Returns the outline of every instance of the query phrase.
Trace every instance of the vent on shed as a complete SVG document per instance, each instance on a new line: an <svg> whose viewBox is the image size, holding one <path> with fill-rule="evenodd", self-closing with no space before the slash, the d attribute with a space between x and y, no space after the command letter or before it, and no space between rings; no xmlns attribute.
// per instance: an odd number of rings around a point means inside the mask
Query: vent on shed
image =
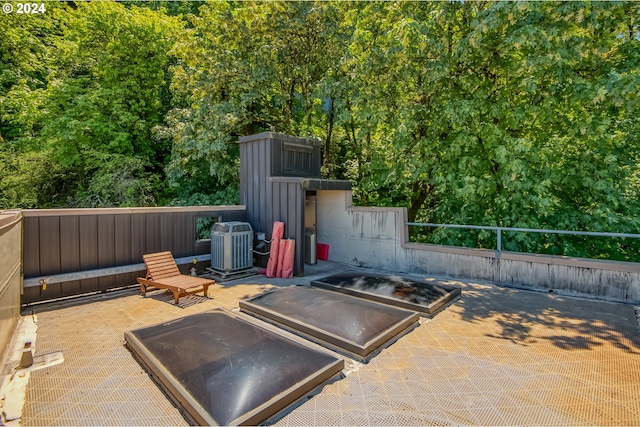
<svg viewBox="0 0 640 427"><path fill-rule="evenodd" d="M211 269L221 272L230 272L253 267L253 230L250 223L234 221L232 222L220 222L213 225L211 233Z"/></svg>

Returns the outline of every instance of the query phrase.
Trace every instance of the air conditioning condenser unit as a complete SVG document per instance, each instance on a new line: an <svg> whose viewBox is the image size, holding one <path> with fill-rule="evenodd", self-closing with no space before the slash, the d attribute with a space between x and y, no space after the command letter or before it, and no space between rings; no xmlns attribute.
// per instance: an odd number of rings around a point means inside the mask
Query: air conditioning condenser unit
<svg viewBox="0 0 640 427"><path fill-rule="evenodd" d="M220 222L213 225L211 232L211 268L216 271L227 273L250 268L253 266L253 229L249 223L236 221L229 222Z"/></svg>

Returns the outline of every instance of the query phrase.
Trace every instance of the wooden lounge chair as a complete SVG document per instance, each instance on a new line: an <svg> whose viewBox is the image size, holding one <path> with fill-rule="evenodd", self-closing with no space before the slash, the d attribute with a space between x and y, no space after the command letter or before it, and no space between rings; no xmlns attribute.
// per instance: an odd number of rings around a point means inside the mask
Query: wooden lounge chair
<svg viewBox="0 0 640 427"><path fill-rule="evenodd" d="M172 292L177 306L180 297L203 291L205 297L208 297L208 287L216 283L214 280L195 277L181 274L170 251L142 255L147 268L147 272L145 278L136 278L140 285L141 294L145 295L148 288L168 289Z"/></svg>

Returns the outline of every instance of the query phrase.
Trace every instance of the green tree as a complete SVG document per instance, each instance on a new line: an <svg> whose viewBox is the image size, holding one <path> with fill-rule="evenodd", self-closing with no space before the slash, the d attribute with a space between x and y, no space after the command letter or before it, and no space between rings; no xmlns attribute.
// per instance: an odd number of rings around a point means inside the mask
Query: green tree
<svg viewBox="0 0 640 427"><path fill-rule="evenodd" d="M162 122L171 105L169 59L166 55L182 25L179 19L166 16L164 12L111 2L83 2L75 5L48 3L46 14L29 16L8 15L1 23L7 27L9 37L2 42L3 65L0 74L3 83L1 127L3 138L3 177L0 183L0 202L6 207L99 206L147 205L161 203L166 192L164 169L170 150L169 143L154 138L150 130Z"/></svg>
<svg viewBox="0 0 640 427"><path fill-rule="evenodd" d="M1 14L0 19L0 31L3 35L0 39L0 208L24 207L28 208L41 207L57 193L56 188L60 182L59 168L52 161L39 136L46 111L47 91L51 72L55 70L52 54L59 42L61 33L66 24L65 6L57 3L47 3L46 13L29 15L13 14Z"/></svg>
<svg viewBox="0 0 640 427"><path fill-rule="evenodd" d="M273 131L307 136L320 134L317 130L325 127L322 81L328 71L338 60L342 52L334 43L333 33L338 26L326 24L334 17L334 9L330 3L284 2L214 2L201 7L198 16L192 16L191 27L172 51L178 60L174 73L173 88L184 103L169 114L167 125L157 131L173 141L172 160L167 169L172 182L180 188L181 200L206 199L206 194L222 194L229 203L238 199L238 136L254 134L263 131Z"/></svg>
<svg viewBox="0 0 640 427"><path fill-rule="evenodd" d="M352 179L357 204L407 206L410 221L605 231L637 232L640 194L638 94L640 90L639 8L632 2L311 2L115 2L47 3L48 14L33 16L4 15L0 21L0 131L0 207L148 205L170 200L175 204L234 203L238 197L238 137L265 130L322 138L324 145L323 171L327 177ZM627 242L519 234L503 236L505 249L628 259L640 248ZM490 248L495 238L489 232L414 231L419 240Z"/></svg>
<svg viewBox="0 0 640 427"><path fill-rule="evenodd" d="M637 109L638 78L637 27L638 7L629 3L496 3L475 16L471 29L452 50L457 78L450 93L457 98L445 112L450 118L448 134L463 141L464 145L448 142L447 161L439 163L452 165L439 179L444 195L434 212L436 221L527 227L603 231L638 232L637 199L627 197L634 184L630 179L638 161L637 119L633 111ZM547 243L552 253L582 255L586 247L583 239L556 239ZM535 250L540 244L540 236L517 235L506 243L507 250ZM597 255L597 245L591 245L590 252ZM630 22L635 22L635 30L628 32Z"/></svg>
<svg viewBox="0 0 640 427"><path fill-rule="evenodd" d="M367 154L359 190L368 195L360 201L409 206L409 218L448 223L620 231L638 231L637 213L637 184L633 179L638 157L637 122L638 64L638 7L630 3L509 3L453 2L431 3L369 3L353 14L354 37L344 64L354 70L351 108ZM490 246L494 239L486 233L438 232L429 239L442 243ZM507 243L507 249L530 250L540 244L536 237L520 235ZM565 242L563 247L551 244L559 254L580 250Z"/></svg>
<svg viewBox="0 0 640 427"><path fill-rule="evenodd" d="M48 113L41 134L57 163L63 168L70 181L64 203L76 206L122 206L158 204L162 196L163 168L170 150L168 143L153 138L151 129L163 121L171 101L169 87L170 81L168 51L181 27L180 20L146 8L129 7L113 2L79 3L70 15L69 24L57 53L59 71L49 84ZM103 183L118 179L111 188Z"/></svg>

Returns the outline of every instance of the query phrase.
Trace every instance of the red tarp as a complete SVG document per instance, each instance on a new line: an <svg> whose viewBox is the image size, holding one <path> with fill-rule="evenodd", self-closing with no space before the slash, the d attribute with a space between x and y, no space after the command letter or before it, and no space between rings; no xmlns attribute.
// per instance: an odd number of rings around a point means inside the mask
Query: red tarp
<svg viewBox="0 0 640 427"><path fill-rule="evenodd" d="M278 258L276 272L276 277L281 278L282 276L282 269L284 261L286 244L286 240L279 240Z"/></svg>
<svg viewBox="0 0 640 427"><path fill-rule="evenodd" d="M287 240L280 241L285 243L282 270L282 275L279 277L286 278L293 278L294 262L295 244L295 240L287 239Z"/></svg>
<svg viewBox="0 0 640 427"><path fill-rule="evenodd" d="M278 254L280 246L280 242L283 236L284 230L284 222L275 221L272 234L272 240L270 248L270 255L267 266L266 275L268 277L276 277L278 262Z"/></svg>
<svg viewBox="0 0 640 427"><path fill-rule="evenodd" d="M291 239L283 240L284 223L280 222L274 222L274 226L272 236L270 255L267 266L266 273L266 277L288 278L292 278L294 269L295 241Z"/></svg>

